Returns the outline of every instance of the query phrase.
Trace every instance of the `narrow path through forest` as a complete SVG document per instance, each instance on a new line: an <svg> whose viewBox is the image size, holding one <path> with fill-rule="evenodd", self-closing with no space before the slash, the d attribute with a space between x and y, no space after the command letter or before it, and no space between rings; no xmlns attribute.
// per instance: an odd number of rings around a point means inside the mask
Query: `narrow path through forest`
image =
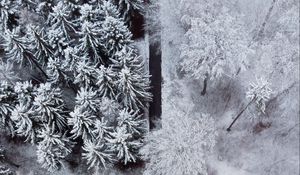
<svg viewBox="0 0 300 175"><path fill-rule="evenodd" d="M149 52L149 70L151 77L151 87L152 87L151 91L153 95L153 100L150 104L149 114L150 122L150 129L152 129L156 127L159 123L158 122L161 116L162 111L161 107L162 103L161 96L161 85L162 81L161 68L161 50L160 43L158 42L150 45Z"/></svg>
<svg viewBox="0 0 300 175"><path fill-rule="evenodd" d="M149 111L149 119L150 129L152 129L156 127L156 126L160 124L158 122L161 116L162 111L161 102L162 101L161 96L161 85L162 81L161 68L161 45L160 41L156 42L152 42L150 38L149 45L149 72L151 76L150 81L151 79L151 92L153 96L153 100L150 104ZM144 29L145 20L143 16L138 13L135 13L132 18L132 22L131 31L133 35L133 39L137 39L144 38L145 36L146 31ZM148 34L151 35L151 33Z"/></svg>

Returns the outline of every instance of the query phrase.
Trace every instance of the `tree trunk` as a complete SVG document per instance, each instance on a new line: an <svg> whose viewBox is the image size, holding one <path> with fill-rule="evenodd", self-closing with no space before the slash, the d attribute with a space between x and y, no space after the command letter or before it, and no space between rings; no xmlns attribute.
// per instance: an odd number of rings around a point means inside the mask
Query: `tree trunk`
<svg viewBox="0 0 300 175"><path fill-rule="evenodd" d="M260 28L259 29L258 33L255 39L257 41L261 40L264 36L265 26L266 28L267 23L268 23L273 10L276 2L278 1L276 0L272 0L271 6L270 6L266 16L265 17L265 18Z"/></svg>
<svg viewBox="0 0 300 175"><path fill-rule="evenodd" d="M206 76L204 80L203 87L202 92L201 90L201 95L204 96L205 95L207 91L207 87L208 79L209 78L207 74L206 75Z"/></svg>
<svg viewBox="0 0 300 175"><path fill-rule="evenodd" d="M254 100L254 99L250 101L246 106L236 117L232 122L228 128L226 129L228 132L231 131L231 128L233 125L243 113L250 105Z"/></svg>

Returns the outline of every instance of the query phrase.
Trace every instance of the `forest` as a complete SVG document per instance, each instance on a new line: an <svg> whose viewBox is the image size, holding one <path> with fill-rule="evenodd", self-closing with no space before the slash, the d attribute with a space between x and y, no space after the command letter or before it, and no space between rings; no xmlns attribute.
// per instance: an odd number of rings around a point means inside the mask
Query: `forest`
<svg viewBox="0 0 300 175"><path fill-rule="evenodd" d="M296 175L300 173L300 164L299 53L299 0L95 0L0 0L0 175L180 175Z"/></svg>

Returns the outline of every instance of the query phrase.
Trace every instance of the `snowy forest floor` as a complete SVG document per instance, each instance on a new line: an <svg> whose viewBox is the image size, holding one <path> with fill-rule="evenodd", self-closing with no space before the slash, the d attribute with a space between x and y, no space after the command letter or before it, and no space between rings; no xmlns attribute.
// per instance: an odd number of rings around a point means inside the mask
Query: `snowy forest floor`
<svg viewBox="0 0 300 175"><path fill-rule="evenodd" d="M173 64L179 62L179 48L184 40L184 31L182 26L178 17L178 7L175 2L168 0L163 0L161 5L162 27L162 68L164 81L163 88L163 112L162 116L168 117L169 111L177 109L194 114L199 112L204 113L208 113L215 119L219 135L214 153L211 155L209 163L209 175L290 175L299 173L299 76L296 81L289 84L282 84L278 81L280 87L272 99L268 103L266 112L268 117L260 118L255 117L253 110L246 110L234 126L230 132L225 131L233 119L248 103L245 99L245 87L239 82L226 77L214 85L213 87L209 88L205 96L200 95L204 82L192 80L183 76L178 70L177 64ZM245 80L249 77L249 73L245 72L240 74L237 79Z"/></svg>

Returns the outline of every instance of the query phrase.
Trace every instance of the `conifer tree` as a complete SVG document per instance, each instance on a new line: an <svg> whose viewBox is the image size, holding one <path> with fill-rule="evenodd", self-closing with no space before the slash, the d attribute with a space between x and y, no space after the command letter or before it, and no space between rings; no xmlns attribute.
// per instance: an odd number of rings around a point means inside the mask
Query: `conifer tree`
<svg viewBox="0 0 300 175"><path fill-rule="evenodd" d="M115 152L116 155L118 160L124 163L125 165L130 162L136 162L137 158L138 151L142 144L139 140L134 139L131 133L129 133L125 126L121 127L117 127L115 132L111 133L111 138L107 138L107 142L108 141L110 145L110 149Z"/></svg>
<svg viewBox="0 0 300 175"><path fill-rule="evenodd" d="M143 13L144 11L144 3L146 3L142 0L115 0L118 4L118 8L121 13L122 14L124 19L125 19L127 23L133 15L134 17L134 13Z"/></svg>
<svg viewBox="0 0 300 175"><path fill-rule="evenodd" d="M121 17L120 12L117 7L117 6L113 4L111 0L105 0L105 2L104 0L100 6L100 9L102 13L101 15L104 17L108 16L116 18L120 18Z"/></svg>
<svg viewBox="0 0 300 175"><path fill-rule="evenodd" d="M35 51L34 52L35 57L37 58L41 65L45 66L48 62L50 58L54 58L54 53L53 49L49 43L45 40L45 36L46 37L43 30L39 30L37 27L31 26L29 27L29 32L30 36L29 36L34 42L35 43L31 46L31 50Z"/></svg>
<svg viewBox="0 0 300 175"><path fill-rule="evenodd" d="M77 84L81 85L82 87L86 87L91 86L95 84L97 80L97 71L96 66L95 66L90 62L84 59L79 61L76 64L76 68L74 74L74 83Z"/></svg>
<svg viewBox="0 0 300 175"><path fill-rule="evenodd" d="M39 124L34 115L35 115L34 111L32 109L32 105L34 97L35 89L30 81L27 81L23 82L17 82L15 86L14 90L17 96L16 104L17 102L17 104L12 112L11 117L11 118L15 125L15 129L18 136L23 136L27 139L24 141L29 141L32 143L36 142L36 137L37 131L39 127Z"/></svg>
<svg viewBox="0 0 300 175"><path fill-rule="evenodd" d="M11 33L10 31L6 30L5 37L4 35L5 42L3 45L6 52L6 57L8 61L12 63L16 63L20 65L19 67L28 65L32 68L34 66L39 69L40 72L46 77L47 77L47 75L38 62L36 57L34 55L30 49L30 42L31 42L28 38L24 36L20 36L20 28L16 28L18 29L14 29Z"/></svg>
<svg viewBox="0 0 300 175"><path fill-rule="evenodd" d="M9 16L12 15L18 11L16 4L13 1L9 0L1 0L0 3L0 20L1 18L0 27L0 31L3 32L8 29L8 24Z"/></svg>
<svg viewBox="0 0 300 175"><path fill-rule="evenodd" d="M77 36L76 32L74 20L72 20L72 9L70 3L60 1L53 7L52 11L47 19L47 24L49 24L49 26L46 31L50 46L52 47L55 52L55 56L58 57L63 57L64 51L64 49L68 47L68 46L72 46L72 44L74 41L76 34Z"/></svg>
<svg viewBox="0 0 300 175"><path fill-rule="evenodd" d="M106 50L109 54L111 56L115 54L116 52L121 50L125 47L127 47L132 43L131 39L132 35L121 18L117 18L110 16L106 16L101 26L101 42L103 43Z"/></svg>
<svg viewBox="0 0 300 175"><path fill-rule="evenodd" d="M85 87L86 88L81 87L76 97L76 104L81 107L86 108L86 110L94 112L96 115L99 111L98 107L100 103L100 99L98 93L98 91L91 89L93 88Z"/></svg>
<svg viewBox="0 0 300 175"><path fill-rule="evenodd" d="M49 13L53 12L53 8L55 5L55 1L53 0L36 0L38 1L37 3L36 12L40 15L44 17L46 20L47 18L49 14Z"/></svg>
<svg viewBox="0 0 300 175"><path fill-rule="evenodd" d="M70 114L70 118L68 119L68 123L72 128L73 129L69 132L71 133L73 138L78 138L82 137L84 141L85 140L90 139L93 137L92 134L92 129L96 116L95 116L88 112L91 112L89 111L85 111L85 109L80 107L75 107L74 112L73 110Z"/></svg>
<svg viewBox="0 0 300 175"><path fill-rule="evenodd" d="M61 64L61 62L57 57L53 59L51 58L49 58L49 61L46 68L46 72L48 76L48 81L54 84L59 85L61 83L66 83L72 80L71 79L67 74L68 73Z"/></svg>
<svg viewBox="0 0 300 175"><path fill-rule="evenodd" d="M57 56L63 56L64 54L64 49L70 46L67 39L59 29L55 28L52 28L47 31L47 38L49 41L50 46L52 47L55 52L54 55Z"/></svg>
<svg viewBox="0 0 300 175"><path fill-rule="evenodd" d="M119 116L117 119L119 128L120 127L125 127L129 133L133 134L133 136L136 135L140 136L141 135L146 131L145 122L146 121L142 119L142 115L139 114L139 111L130 110L126 109L124 109L120 111Z"/></svg>
<svg viewBox="0 0 300 175"><path fill-rule="evenodd" d="M94 135L96 140L106 140L104 139L110 137L110 135L111 131L112 133L113 127L109 126L108 122L103 118L105 117L101 117L101 118L96 120L94 124L94 128L92 132L93 132Z"/></svg>
<svg viewBox="0 0 300 175"><path fill-rule="evenodd" d="M99 8L99 4L95 3L97 4L92 5L88 4L83 4L80 8L80 14L81 14L79 18L79 21L84 22L84 21L89 22L96 24L97 24L101 21L98 20L101 19L101 10Z"/></svg>
<svg viewBox="0 0 300 175"><path fill-rule="evenodd" d="M77 55L77 49L74 48L70 46L69 46L63 50L64 59L62 60L61 61L61 66L66 72L70 73L72 73L67 76L71 79L74 79L74 73L76 69L76 64L80 61L78 60L83 59Z"/></svg>
<svg viewBox="0 0 300 175"><path fill-rule="evenodd" d="M101 102L97 92L89 88L81 88L79 92L76 97L76 105L74 109L70 114L70 118L68 120L68 124L73 128L70 132L73 138L82 138L84 143L83 148L82 146L83 151L82 158L87 160L87 164L89 165L89 168L93 168L96 166L105 167L109 164L113 162L113 153L110 148L107 144L105 139L110 136L112 129L105 120L101 113L99 109Z"/></svg>
<svg viewBox="0 0 300 175"><path fill-rule="evenodd" d="M72 143L70 139L63 134L59 132L55 131L55 126L53 125L51 126L45 126L38 132L38 136L36 137L40 138L40 140L37 146L37 160L42 166L42 167L47 169L52 172L58 170L63 164L63 160L67 155L71 153L71 148L73 143Z"/></svg>
<svg viewBox="0 0 300 175"><path fill-rule="evenodd" d="M85 88L81 88L76 97L76 105L74 109L75 110L70 113L70 118L68 119L68 123L72 128L71 132L69 132L73 135L73 139L74 138L82 137L84 139L82 140L91 139L94 137L93 132L93 128L96 120L99 115L99 111L98 107L100 103L100 99L98 97L97 91L95 91L91 89Z"/></svg>
<svg viewBox="0 0 300 175"><path fill-rule="evenodd" d="M144 65L141 59L135 55L131 49L128 50L124 48L116 54L116 58L112 60L114 63L115 69L118 73L118 78L117 82L118 92L119 92L117 96L118 100L126 107L137 110L145 106L147 102L151 101L151 95L148 91L150 88L149 76L144 73Z"/></svg>
<svg viewBox="0 0 300 175"><path fill-rule="evenodd" d="M17 104L12 112L11 117L11 118L14 123L16 129L15 132L20 136L24 136L26 139L26 141L30 141L30 142L34 143L36 135L34 128L34 124L33 117L34 119L33 111L31 111L31 106L25 105L27 104L19 103L21 104Z"/></svg>
<svg viewBox="0 0 300 175"><path fill-rule="evenodd" d="M87 160L87 164L89 165L89 169L91 168L98 167L102 167L106 168L108 166L113 162L114 162L113 154L110 150L108 146L104 143L99 141L91 141L87 140L84 142L83 151L83 158Z"/></svg>
<svg viewBox="0 0 300 175"><path fill-rule="evenodd" d="M14 87L14 92L16 93L17 97L17 99L18 103L22 103L27 105L27 106L31 104L29 103L32 103L34 96L34 92L35 94L36 90L31 81L26 81L24 82L17 82Z"/></svg>
<svg viewBox="0 0 300 175"><path fill-rule="evenodd" d="M121 107L119 103L116 100L108 98L109 97L103 97L102 99L101 97L101 102L99 108L103 116L107 119L114 119L118 114Z"/></svg>
<svg viewBox="0 0 300 175"><path fill-rule="evenodd" d="M99 95L102 97L107 97L111 99L116 99L116 74L112 69L111 67L107 67L107 69L105 66L101 65L98 70L97 82L96 84L99 88Z"/></svg>
<svg viewBox="0 0 300 175"><path fill-rule="evenodd" d="M76 31L74 27L74 23L70 20L71 16L71 11L70 6L69 4L65 4L62 2L58 2L53 8L53 12L51 12L49 17L48 20L50 21L48 21L51 26L49 27L52 29L57 29L62 36L65 37L68 42L70 42L72 38L72 36Z"/></svg>
<svg viewBox="0 0 300 175"><path fill-rule="evenodd" d="M250 86L246 94L246 96L250 101L254 101L256 103L256 107L263 113L265 113L266 105L265 103L269 100L272 93L273 93L271 88L270 87L270 83L264 79L262 78L256 78L256 82L254 82L250 83Z"/></svg>
<svg viewBox="0 0 300 175"><path fill-rule="evenodd" d="M17 97L15 93L14 92L12 85L5 81L1 81L0 84L0 125L1 129L3 129L9 132L9 134L13 135L15 134L13 122L11 118L11 113L14 109L16 104L16 99Z"/></svg>
<svg viewBox="0 0 300 175"><path fill-rule="evenodd" d="M81 27L81 31L77 33L80 35L78 48L81 54L86 55L87 55L94 64L100 63L104 63L100 55L100 51L101 47L103 47L100 42L100 30L97 26L97 24L94 24L90 22L84 21L84 22Z"/></svg>
<svg viewBox="0 0 300 175"><path fill-rule="evenodd" d="M33 103L33 107L32 107L35 112L35 114L38 119L39 120L44 123L49 127L55 126L54 127L55 131L64 131L67 125L67 117L68 117L67 113L62 97L61 91L59 88L53 87L50 83L46 83L44 84L40 84L40 85L37 89Z"/></svg>

